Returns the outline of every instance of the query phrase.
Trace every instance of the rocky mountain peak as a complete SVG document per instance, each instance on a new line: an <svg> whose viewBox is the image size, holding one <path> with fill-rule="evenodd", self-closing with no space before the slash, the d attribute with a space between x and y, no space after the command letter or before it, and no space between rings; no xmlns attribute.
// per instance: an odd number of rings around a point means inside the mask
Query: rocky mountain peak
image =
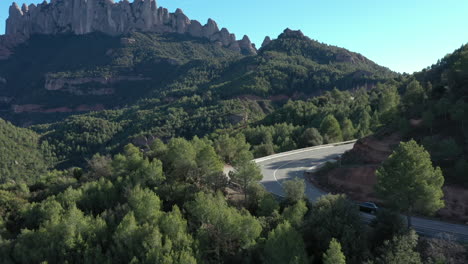
<svg viewBox="0 0 468 264"><path fill-rule="evenodd" d="M22 16L23 14L23 13L21 9L18 5L18 4L14 2L10 7L9 10L9 16L19 16L17 15Z"/></svg>
<svg viewBox="0 0 468 264"><path fill-rule="evenodd" d="M287 28L282 32L284 33L280 34L278 38L293 38L305 40L310 40L310 38L309 38L303 34L301 30L292 30L288 28Z"/></svg>
<svg viewBox="0 0 468 264"><path fill-rule="evenodd" d="M266 46L272 42L271 38L268 36L266 36L261 46L261 48L262 48Z"/></svg>
<svg viewBox="0 0 468 264"><path fill-rule="evenodd" d="M249 55L256 54L256 50L255 47L250 40L250 39L247 35L243 35L245 36L239 41L239 45L241 49L241 50L244 54Z"/></svg>
<svg viewBox="0 0 468 264"><path fill-rule="evenodd" d="M202 26L200 22L188 18L181 9L177 9L173 14L166 9L158 6L155 0L135 0L132 4L127 0L116 2L112 0L51 0L50 4L45 1L37 6L32 4L28 6L24 4L20 8L16 2L10 6L9 15L6 24L6 35L26 37L26 39L35 34L44 34L49 35L67 33L71 33L79 35L95 32L100 32L114 36L126 34L135 31L143 32L187 34L194 37L207 39L228 48L247 54L256 54L256 49L249 39L236 40L234 34L230 34L228 30L224 28L220 31L217 23L209 18L206 25Z"/></svg>
<svg viewBox="0 0 468 264"><path fill-rule="evenodd" d="M24 2L21 8L21 10L24 14L25 13L29 11L29 8Z"/></svg>

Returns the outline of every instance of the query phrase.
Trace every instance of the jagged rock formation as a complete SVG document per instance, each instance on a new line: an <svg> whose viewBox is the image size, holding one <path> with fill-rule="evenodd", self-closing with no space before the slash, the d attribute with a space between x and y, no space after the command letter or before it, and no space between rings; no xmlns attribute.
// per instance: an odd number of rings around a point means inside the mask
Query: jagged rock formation
<svg viewBox="0 0 468 264"><path fill-rule="evenodd" d="M156 0L136 0L132 3L126 0L116 3L112 0L51 0L51 3L44 2L38 5L32 4L28 6L23 4L21 8L14 2L9 9L9 17L6 23L6 35L23 36L27 38L34 34L50 34L73 33L79 35L94 32L101 32L111 35L121 35L136 31L141 32L172 33L187 34L194 37L204 38L230 49L249 55L256 54L256 49L247 36L237 42L235 35L230 33L226 28L219 29L215 21L209 19L206 25L202 26L200 22L188 18L181 9L177 9L175 13L171 13L165 8L157 7Z"/></svg>
<svg viewBox="0 0 468 264"><path fill-rule="evenodd" d="M261 48L262 48L266 46L272 42L271 38L268 36L266 36L261 46Z"/></svg>
<svg viewBox="0 0 468 264"><path fill-rule="evenodd" d="M278 38L293 38L307 40L311 40L311 39L303 34L301 30L291 30L290 28L286 28L283 32Z"/></svg>

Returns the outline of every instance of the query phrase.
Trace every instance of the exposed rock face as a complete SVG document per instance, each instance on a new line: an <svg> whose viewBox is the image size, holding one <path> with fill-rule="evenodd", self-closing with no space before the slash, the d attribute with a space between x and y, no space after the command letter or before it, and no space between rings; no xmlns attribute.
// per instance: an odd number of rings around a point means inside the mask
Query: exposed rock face
<svg viewBox="0 0 468 264"><path fill-rule="evenodd" d="M31 104L27 104L25 105L14 105L13 104L12 109L14 113L59 113L80 112L97 111L101 111L105 109L103 105L99 104L90 106L91 105L79 105L78 107L74 108L66 107L66 106L54 108L47 108L47 109L42 105Z"/></svg>
<svg viewBox="0 0 468 264"><path fill-rule="evenodd" d="M243 39L239 41L239 46L243 54L247 55L251 55L256 54L256 50L252 43L247 35L244 35Z"/></svg>
<svg viewBox="0 0 468 264"><path fill-rule="evenodd" d="M0 60L7 59L12 53L13 48L17 45L21 43L26 39L23 35L17 34L14 34L10 35L1 35L0 38Z"/></svg>
<svg viewBox="0 0 468 264"><path fill-rule="evenodd" d="M272 42L271 38L268 36L266 36L261 46L261 48L262 48L266 46Z"/></svg>
<svg viewBox="0 0 468 264"><path fill-rule="evenodd" d="M13 99L12 97L8 97L0 96L0 103L10 103Z"/></svg>
<svg viewBox="0 0 468 264"><path fill-rule="evenodd" d="M170 13L166 8L158 7L155 0L136 0L132 3L126 0L116 3L112 0L51 0L51 3L44 2L37 5L32 4L28 6L24 4L21 8L14 2L9 10L9 17L6 23L6 35L19 35L27 38L34 34L49 34L72 33L79 35L94 32L101 32L111 35L120 35L135 31L141 32L172 33L187 34L194 37L206 38L223 46L247 54L255 54L256 50L248 38L237 42L234 35L224 28L220 31L215 21L209 19L206 25L202 26L199 22L188 18L181 9L177 9L175 13ZM0 58L2 52L0 42Z"/></svg>
<svg viewBox="0 0 468 264"><path fill-rule="evenodd" d="M109 78L102 77L86 78L54 78L46 74L45 79L45 89L54 91L57 90L65 90L76 94L79 89L80 85L94 83L111 86L112 84L117 83L123 81L139 81L150 80L150 78L146 78L137 76L121 76ZM87 94L95 94L100 95L111 94L107 91L111 91L108 89L103 89L94 92L90 92Z"/></svg>
<svg viewBox="0 0 468 264"><path fill-rule="evenodd" d="M397 133L394 133L389 135L385 135L385 140L375 137L377 136L369 136L358 140L351 151L343 155L343 162L350 164L366 164L379 165L391 155L395 146L398 145L401 140L401 135Z"/></svg>

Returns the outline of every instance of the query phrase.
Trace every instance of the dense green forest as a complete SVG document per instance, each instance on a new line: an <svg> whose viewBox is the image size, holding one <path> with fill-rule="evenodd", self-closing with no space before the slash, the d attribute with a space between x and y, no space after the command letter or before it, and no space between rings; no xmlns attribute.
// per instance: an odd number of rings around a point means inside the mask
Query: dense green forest
<svg viewBox="0 0 468 264"><path fill-rule="evenodd" d="M130 107L145 99L160 100L158 106L184 97L201 96L205 104L210 103L207 97L216 101L233 99L245 95L268 97L275 95L291 96L295 95L316 95L336 87L345 90L361 87L373 87L376 83L397 76L393 72L376 64L360 55L343 49L313 41L294 31L287 30L255 56L244 56L207 41L178 34L135 33L121 37L112 37L97 33L80 36L69 35L51 36L34 36L27 42L17 47L9 59L0 61L0 76L4 82L0 82L0 97L8 99L0 102L1 116L17 124L46 123L61 120L68 115L79 112L83 107L111 109ZM32 107L31 111L24 111L21 106Z"/></svg>
<svg viewBox="0 0 468 264"><path fill-rule="evenodd" d="M406 76L405 81L391 89L397 89L400 96L396 97L385 95L386 100L381 101L385 106L400 101L389 116L394 116L393 120L397 120L393 125L380 117L375 124L384 125L381 130L377 130L377 136L384 137L390 133L397 132L401 134L403 140L415 139L430 152L432 161L438 166L442 167L446 182L464 186L468 186L467 176L468 166L468 128L466 124L468 117L468 46L464 45L435 64L411 76ZM349 164L359 163L359 156L348 159Z"/></svg>
<svg viewBox="0 0 468 264"><path fill-rule="evenodd" d="M279 201L256 182L262 177L255 164L250 162L252 155L243 137L222 136L214 142L196 137L190 141L176 137L165 143L156 139L145 152L132 145L125 146L122 152L113 156L94 155L83 168L73 168L61 171L35 171L37 176L27 184L9 181L0 186L1 219L0 226L0 250L3 263L97 263L310 263L321 263L323 254L324 264L335 258L346 258L347 263L361 263L366 260L375 263L398 263L403 259L410 259L412 263L420 263L423 255L432 260L445 259L445 254L429 255L427 250L416 251L417 235L407 232L399 217L393 218L390 230L388 215L378 216L372 229L365 227L361 220L357 207L342 195L326 195L313 205L304 199L304 182L297 180L285 183L287 199ZM228 185L228 180L222 171L225 160L229 160L237 169L230 179L244 187L245 199L239 200L227 199L223 192ZM389 238L396 237L387 241L382 239L382 234ZM429 241L431 247L440 246Z"/></svg>
<svg viewBox="0 0 468 264"><path fill-rule="evenodd" d="M0 181L3 183L10 182L22 182L29 183L33 182L36 176L45 173L47 169L52 167L55 161L54 158L55 154L51 152L49 147L46 142L40 140L40 136L32 131L24 128L20 128L16 127L10 123L0 119L0 146L1 150L0 161Z"/></svg>
<svg viewBox="0 0 468 264"><path fill-rule="evenodd" d="M420 139L425 147L431 152L433 160L437 163L446 168L445 174L456 182L467 186L468 156L468 127L465 125L468 120L468 46L464 45L452 54L448 55L433 66L422 71L415 76L423 86L416 86L412 89L407 90L405 96L408 102L405 112L408 117L423 119L423 126L411 132L409 136Z"/></svg>
<svg viewBox="0 0 468 264"><path fill-rule="evenodd" d="M438 176L438 186L444 182L466 184L468 167L468 103L468 46L464 46L431 67L413 75L397 75L358 54L312 40L295 31L286 30L282 35L261 49L257 56L242 56L211 43L179 35L133 33L123 39L94 34L83 36L35 36L7 61L0 63L0 71L7 81L3 96L15 96L15 104L32 104L46 100L48 107L101 103L107 110L84 113L13 113L2 111L2 117L14 123L0 119L0 263L356 263L450 263L454 258L463 261L463 246L451 241L420 238L406 227L399 215L389 211L381 211L368 227L362 223L357 206L342 195L326 195L313 205L304 197L305 183L299 179L283 183L287 196L282 200L269 193L257 182L263 177L253 158L299 148L362 138L372 134L382 137L397 131L405 141L416 140L400 147L401 156L389 160L379 172L382 177L393 174L386 168L409 156L425 163L424 172ZM114 87L117 92L110 96L78 95L43 89L45 73L51 78L76 78L138 76L142 80L123 82ZM79 90L104 88L99 82L80 86ZM227 176L222 172L226 163L236 169ZM33 65L18 73L28 59ZM19 128L15 124L32 124L29 128ZM432 210L443 205L435 201ZM434 170L432 163L443 168Z"/></svg>

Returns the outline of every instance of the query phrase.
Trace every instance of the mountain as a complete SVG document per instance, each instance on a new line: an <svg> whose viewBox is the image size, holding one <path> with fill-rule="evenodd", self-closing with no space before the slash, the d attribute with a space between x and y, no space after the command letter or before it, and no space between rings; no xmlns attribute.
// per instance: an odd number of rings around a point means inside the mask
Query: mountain
<svg viewBox="0 0 468 264"><path fill-rule="evenodd" d="M83 35L35 35L15 48L15 52L7 59L0 61L0 106L1 116L24 125L31 122L38 123L60 119L71 114L117 108L133 104L140 98L164 96L163 92L182 88L173 87L174 83L180 80L192 70L219 64L243 56L237 52L221 47L206 40L173 33L160 34L152 33L132 33L126 36L112 37L99 32Z"/></svg>
<svg viewBox="0 0 468 264"><path fill-rule="evenodd" d="M57 0L53 2L19 7L15 2L10 8L6 29L6 35L0 36L0 116L22 126L60 121L70 115L129 107L144 99L176 100L180 98L209 92L215 98L228 100L239 97L258 96L267 99L273 96L284 98L317 95L336 87L342 90L350 90L362 87L373 88L377 83L398 76L389 70L374 63L363 56L344 49L320 43L305 36L301 32L287 29L276 39L266 38L261 49L257 50L246 35L239 41L225 28L219 30L217 23L210 19L204 27L197 21L188 19L179 8L172 14L152 0L123 1L116 3L106 0Z"/></svg>
<svg viewBox="0 0 468 264"><path fill-rule="evenodd" d="M56 121L72 114L118 108L132 105L144 98L174 99L210 91L212 95L226 99L246 95L253 95L268 98L272 96L316 95L336 87L342 90L355 89L360 87L373 88L377 82L397 76L389 70L379 66L360 55L343 49L319 43L302 36L291 38L292 30L287 31L261 49L258 55L246 56L205 39L177 33L145 33L135 32L119 36L112 36L97 32L83 35L66 34L50 35L32 35L24 42L16 46L8 58L0 61L0 116L21 125Z"/></svg>
<svg viewBox="0 0 468 264"><path fill-rule="evenodd" d="M220 29L211 18L204 27L198 22L187 18L179 8L174 14L157 5L154 0L115 3L101 0L57 0L47 3L19 7L15 2L11 7L5 36L0 36L0 117L20 126L30 126L43 136L42 140L51 144L63 167L80 164L96 153L113 153L128 142L146 146L156 138L167 140L173 137L202 137L220 129L235 129L260 121L290 99L306 99L336 88L343 90L372 89L378 84L399 76L359 54L310 39L301 32L287 29L275 39L267 37L259 51L253 46L247 36L238 41L227 29ZM314 124L320 123L326 113L313 115ZM286 149L293 145L278 139L277 144ZM355 114L351 121L357 123L360 114ZM314 107L323 102L313 102Z"/></svg>
<svg viewBox="0 0 468 264"><path fill-rule="evenodd" d="M209 19L206 25L202 26L200 22L188 18L181 9L177 9L175 13L171 13L163 7L158 7L155 0L137 0L132 3L126 0L116 3L112 0L58 0L50 3L44 2L38 5L32 4L28 6L24 3L21 8L14 2L9 9L9 17L6 22L6 35L19 35L27 38L36 34L54 35L68 33L79 35L98 32L113 36L117 36L135 32L174 33L187 34L193 37L208 39L212 42L238 52L249 54L255 54L255 49L246 35L242 40L237 41L235 35L230 33L226 28L219 30L215 21Z"/></svg>
<svg viewBox="0 0 468 264"><path fill-rule="evenodd" d="M311 95L318 95L325 91L336 87L342 90L351 90L363 87L371 90L377 83L399 76L386 68L378 65L361 55L342 48L321 43L304 36L301 31L287 29L276 39L272 40L267 37L257 55L244 58L235 63L216 81L214 86L223 94L243 93L264 96L277 95L281 94L290 96L294 94Z"/></svg>
<svg viewBox="0 0 468 264"><path fill-rule="evenodd" d="M171 14L152 0L123 1L116 3L112 0L53 0L37 5L12 5L7 23L7 34L0 37L0 212L0 254L4 263L293 263L326 262L335 256L349 264L380 262L392 258L395 263L454 260L464 264L466 249L453 241L418 237L403 224L398 214L389 212L378 213L370 228L363 225L358 206L344 195L326 195L311 205L304 197L305 182L299 179L282 182L287 196L280 201L261 184L262 171L251 159L296 149L360 138L353 152L345 154L340 162L329 164L314 179L351 186L351 192L372 192L372 173L392 151L393 146L401 140L415 138L431 152L434 163L443 167L446 183L466 184L467 156L466 100L468 48L463 47L431 68L412 76L396 74L357 53L316 41L297 31L286 29L276 40L267 36L258 51L246 36L241 41L210 19L205 26L186 17L180 9ZM446 192L447 215L458 221L468 219L466 189L457 187ZM285 159L271 161L270 166L290 166L288 176L291 180L299 168ZM301 158L300 162L321 162L335 156L328 155L323 159ZM326 172L349 171L327 179ZM227 175L223 168L227 163L235 169ZM421 200L417 207L432 203Z"/></svg>

